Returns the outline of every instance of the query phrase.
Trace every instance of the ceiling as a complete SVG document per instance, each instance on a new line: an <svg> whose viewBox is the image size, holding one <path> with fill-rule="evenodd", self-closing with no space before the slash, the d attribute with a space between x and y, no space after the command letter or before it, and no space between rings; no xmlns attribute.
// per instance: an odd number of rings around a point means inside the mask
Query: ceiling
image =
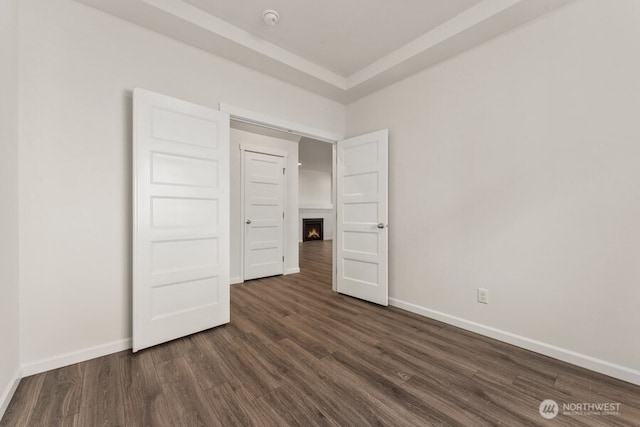
<svg viewBox="0 0 640 427"><path fill-rule="evenodd" d="M244 30L345 77L356 72L457 15L481 0L325 0L321 1L259 0L242 0L242 7L238 7L239 2L215 0L187 0L185 1ZM281 16L279 23L273 27L264 24L261 18L261 12L268 7L278 10Z"/></svg>
<svg viewBox="0 0 640 427"><path fill-rule="evenodd" d="M210 0L76 0L186 43L234 61L343 103L349 103L514 28L567 3L572 0L322 0L244 0L240 1ZM276 9L280 14L280 22L274 27L262 23L262 11L268 8Z"/></svg>
<svg viewBox="0 0 640 427"><path fill-rule="evenodd" d="M309 170L319 172L332 173L333 165L333 144L322 142L304 137L300 139L298 146L298 152L299 170Z"/></svg>

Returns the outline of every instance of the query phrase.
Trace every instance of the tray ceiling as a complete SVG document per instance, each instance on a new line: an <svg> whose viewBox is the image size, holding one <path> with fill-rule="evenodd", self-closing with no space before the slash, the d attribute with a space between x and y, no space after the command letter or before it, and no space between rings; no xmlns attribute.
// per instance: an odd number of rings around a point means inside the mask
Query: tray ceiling
<svg viewBox="0 0 640 427"><path fill-rule="evenodd" d="M351 102L518 26L571 1L567 0L326 0L321 2L298 0L244 0L240 2L219 0L76 0L173 38L247 66L343 103ZM275 27L265 25L260 17L265 8L278 9L281 20Z"/></svg>

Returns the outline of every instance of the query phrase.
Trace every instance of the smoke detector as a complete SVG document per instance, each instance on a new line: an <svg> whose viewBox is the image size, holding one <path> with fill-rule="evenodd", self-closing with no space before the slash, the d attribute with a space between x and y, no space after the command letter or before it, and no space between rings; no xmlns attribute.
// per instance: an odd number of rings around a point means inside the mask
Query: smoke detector
<svg viewBox="0 0 640 427"><path fill-rule="evenodd" d="M267 9L263 11L263 20L267 25L274 26L276 25L280 18L279 12L273 9Z"/></svg>

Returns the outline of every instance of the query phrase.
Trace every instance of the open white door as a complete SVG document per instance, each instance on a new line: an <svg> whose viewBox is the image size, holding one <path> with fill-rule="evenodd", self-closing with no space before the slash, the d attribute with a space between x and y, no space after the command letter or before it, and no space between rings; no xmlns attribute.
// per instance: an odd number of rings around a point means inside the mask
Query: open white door
<svg viewBox="0 0 640 427"><path fill-rule="evenodd" d="M225 113L141 89L135 89L133 115L133 350L138 350L229 322L230 317L229 268L229 115Z"/></svg>
<svg viewBox="0 0 640 427"><path fill-rule="evenodd" d="M244 201L245 237L244 280L252 279L283 274L284 266L284 157L248 151L245 151L243 171L244 175Z"/></svg>
<svg viewBox="0 0 640 427"><path fill-rule="evenodd" d="M347 139L337 143L337 200L337 284L336 288L338 292L382 305L388 306L388 129Z"/></svg>

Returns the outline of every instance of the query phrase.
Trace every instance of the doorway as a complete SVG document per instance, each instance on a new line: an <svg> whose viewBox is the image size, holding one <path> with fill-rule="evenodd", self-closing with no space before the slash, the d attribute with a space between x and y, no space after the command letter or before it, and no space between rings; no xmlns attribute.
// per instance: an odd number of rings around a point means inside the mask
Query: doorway
<svg viewBox="0 0 640 427"><path fill-rule="evenodd" d="M298 211L297 180L298 146L299 136L289 134L232 120L230 132L230 198L231 202L230 211L231 224L230 255L231 284L235 284L265 276L294 274L299 272L299 265L297 247L297 215Z"/></svg>
<svg viewBox="0 0 640 427"><path fill-rule="evenodd" d="M332 184L333 144L294 134L245 123L231 119L230 148L231 236L230 248L231 256L231 283L235 284L262 277L281 274L286 275L300 272L300 259L299 244L302 240L302 218L314 217L323 219L326 243L331 244L334 219L332 199ZM275 189L274 181L279 177L283 179L284 202L281 208L274 206L268 207L264 204L273 204L269 192ZM263 218L256 221L256 214L263 216L271 213L271 225L280 220L282 241L280 245L275 238L276 229L272 228L268 232ZM321 146L322 153L313 155L315 162L309 161L305 144ZM262 159L257 163L262 170L255 173L250 171L249 163L256 164L257 156ZM256 197L251 196L251 181L261 181L256 184ZM282 165L274 165L278 158L282 159ZM281 253L275 248L281 246ZM257 265L252 265L252 257ZM320 193L313 196L309 193ZM249 178L247 174L256 176ZM281 265L276 265L278 259ZM303 156L301 163L300 152Z"/></svg>
<svg viewBox="0 0 640 427"><path fill-rule="evenodd" d="M304 266L303 257L308 257L312 254L322 254L331 253L335 227L334 190L333 144L328 143L310 138L302 137L299 143L299 156L298 160L300 209L299 210L299 232L300 258L301 270ZM330 257L329 267L333 265L333 258Z"/></svg>
<svg viewBox="0 0 640 427"><path fill-rule="evenodd" d="M220 104L220 110L229 114L232 121L271 131L315 139L331 143L332 155L332 201L335 208L330 215L336 222L336 234L332 246L332 290L381 305L388 306L388 130L384 129L346 139L330 133L225 104ZM285 264L285 273L300 272L298 265L299 252L292 250L295 245L285 243L285 252L291 254L289 268ZM292 214L289 218L289 226L294 225L293 233L299 236L301 232L301 221L292 222L291 218L300 217L295 211L299 208L295 202L292 207ZM296 169L291 193L296 202L297 173ZM285 241L291 242L291 230L285 225ZM232 274L232 283L239 283L243 280L234 282ZM297 266L291 270L291 264Z"/></svg>

